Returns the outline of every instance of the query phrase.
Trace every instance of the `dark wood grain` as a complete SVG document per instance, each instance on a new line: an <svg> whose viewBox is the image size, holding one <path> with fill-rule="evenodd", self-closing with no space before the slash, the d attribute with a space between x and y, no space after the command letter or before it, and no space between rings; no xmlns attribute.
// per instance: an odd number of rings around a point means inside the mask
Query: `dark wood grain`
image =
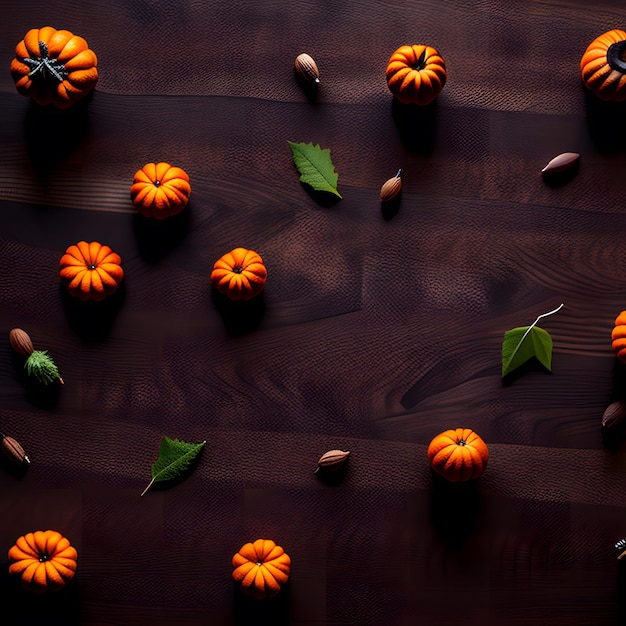
<svg viewBox="0 0 626 626"><path fill-rule="evenodd" d="M284 624L376 626L436 625L603 626L626 624L626 575L613 544L625 536L626 440L623 428L602 432L601 417L609 402L626 398L626 369L611 352L610 335L615 317L626 305L624 106L599 104L581 85L578 60L592 38L626 22L623 2L402 2L367 0L297 2L32 1L27 11L11 0L0 0L0 66L0 215L0 412L0 431L18 439L33 462L22 474L0 466L0 598L23 625L152 626ZM92 97L67 112L43 110L16 93L8 68L15 45L28 29L48 24L84 35L99 56L100 80ZM20 534L49 527L67 534L80 553L77 577L62 592L34 599L8 575L6 552ZM122 256L126 279L117 294L102 303L79 303L60 287L57 266L65 247L81 239L107 242ZM436 45L448 64L448 82L434 106L418 110L394 103L383 78L388 57L400 44L420 42ZM275 600L259 603L243 596L231 581L231 556L243 543L261 537L276 539L293 558L291 581ZM168 160L189 172L193 191L186 211L161 223L136 214L128 192L135 170L151 160ZM474 428L490 446L489 466L476 484L448 485L431 474L425 451L434 434L457 425ZM260 252L268 268L267 289L249 307L236 307L213 294L208 276L217 257L240 244ZM563 309L540 323L554 339L553 372L532 365L504 382L501 378L501 342L506 329L526 325L563 302ZM331 149L343 200L330 202L299 183L287 141L315 142ZM146 488L162 435L207 443L192 474L174 486ZM16 325L27 330L37 349L48 349L66 384L43 390L30 383L6 336ZM333 482L313 473L320 454L335 447L352 452L344 474ZM296 54L306 51L317 60L322 80L315 94L299 85L292 68ZM579 168L559 181L540 175L548 160L565 151L581 153ZM402 168L403 192L391 206L380 205L379 186Z"/></svg>

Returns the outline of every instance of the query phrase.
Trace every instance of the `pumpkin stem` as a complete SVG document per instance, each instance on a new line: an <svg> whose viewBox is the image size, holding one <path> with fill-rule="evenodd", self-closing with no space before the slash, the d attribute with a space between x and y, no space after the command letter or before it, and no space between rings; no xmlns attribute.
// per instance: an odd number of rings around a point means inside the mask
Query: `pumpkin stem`
<svg viewBox="0 0 626 626"><path fill-rule="evenodd" d="M38 78L43 81L51 81L59 83L63 82L68 75L67 71L62 63L55 59L50 59L48 48L45 43L40 41L39 44L40 52L40 56L35 59L28 57L20 60L31 69L28 75L31 79L37 80Z"/></svg>
<svg viewBox="0 0 626 626"><path fill-rule="evenodd" d="M620 41L612 44L607 50L607 62L611 68L622 73L626 73L626 41Z"/></svg>
<svg viewBox="0 0 626 626"><path fill-rule="evenodd" d="M426 54L426 50L423 50L420 56L416 61L415 63L411 64L411 67L416 70L423 70L426 64L425 60Z"/></svg>

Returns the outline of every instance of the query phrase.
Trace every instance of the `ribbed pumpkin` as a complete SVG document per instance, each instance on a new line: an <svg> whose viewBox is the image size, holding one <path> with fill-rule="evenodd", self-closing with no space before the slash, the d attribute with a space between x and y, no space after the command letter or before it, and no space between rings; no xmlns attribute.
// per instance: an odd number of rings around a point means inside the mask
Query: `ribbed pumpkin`
<svg viewBox="0 0 626 626"><path fill-rule="evenodd" d="M401 103L408 104L427 105L436 99L444 87L447 77L445 62L436 49L430 46L421 44L400 46L391 56L386 67L386 76L387 84L391 92Z"/></svg>
<svg viewBox="0 0 626 626"><path fill-rule="evenodd" d="M37 104L45 106L50 104L64 110L83 98L93 90L98 80L97 58L95 53L89 48L86 40L68 30L58 30L49 26L29 30L21 41L16 45L15 58L11 60L10 70L18 92L23 95L32 98Z"/></svg>
<svg viewBox="0 0 626 626"><path fill-rule="evenodd" d="M76 572L78 555L76 549L71 545L69 540L59 532L54 530L42 531L38 530L19 537L14 545L8 550L9 568L9 574L19 576L24 588L37 594L42 594L48 591L58 591L67 585L73 578Z"/></svg>
<svg viewBox="0 0 626 626"><path fill-rule="evenodd" d="M612 341L612 347L619 361L626 364L626 311L621 311L615 320L614 326L611 337Z"/></svg>
<svg viewBox="0 0 626 626"><path fill-rule="evenodd" d="M68 247L65 253L60 259L59 268L60 277L70 294L84 301L90 300L100 301L116 291L124 276L124 272L121 266L121 257L108 246L97 242L82 241Z"/></svg>
<svg viewBox="0 0 626 626"><path fill-rule="evenodd" d="M585 86L601 100L621 102L626 100L626 30L613 29L606 32L598 37L587 47L580 61L582 80Z"/></svg>
<svg viewBox="0 0 626 626"><path fill-rule="evenodd" d="M136 209L143 215L147 217L153 217L160 220L179 213L187 206L191 192L190 180L188 175L182 168L173 166L166 162L147 163L135 173L133 183L130 189L131 199Z"/></svg>
<svg viewBox="0 0 626 626"><path fill-rule="evenodd" d="M233 572L232 576L235 581L239 583L243 592L258 599L270 598L276 595L289 578L291 566L291 560L282 547L277 545L274 541L267 539L257 539L256 541L245 543L232 559Z"/></svg>
<svg viewBox="0 0 626 626"><path fill-rule="evenodd" d="M485 469L489 456L487 445L473 430L465 428L458 428L445 431L434 437L428 447L427 454L432 468L435 472L451 482L463 482L480 477Z"/></svg>
<svg viewBox="0 0 626 626"><path fill-rule="evenodd" d="M232 300L249 300L260 293L264 289L267 278L267 270L261 257L257 252L242 247L238 247L227 253L215 262L210 278L215 288Z"/></svg>

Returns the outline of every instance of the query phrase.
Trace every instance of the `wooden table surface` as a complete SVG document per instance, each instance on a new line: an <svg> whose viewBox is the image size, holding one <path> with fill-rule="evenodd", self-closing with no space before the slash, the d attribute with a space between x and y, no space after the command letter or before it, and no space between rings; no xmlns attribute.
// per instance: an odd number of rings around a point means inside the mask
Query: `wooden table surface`
<svg viewBox="0 0 626 626"><path fill-rule="evenodd" d="M602 432L601 417L609 403L626 395L626 377L610 346L612 323L626 304L625 107L602 105L581 86L579 59L592 38L626 24L623 1L334 1L62 0L0 3L0 292L0 430L21 442L32 462L24 474L0 470L0 599L22 625L159 626L254 624L322 626L616 625L626 623L626 576L613 544L626 535L626 435ZM68 113L43 110L16 93L8 68L16 45L28 29L49 24L84 36L98 56L100 79L91 100ZM66 534L79 551L78 574L66 589L41 597L26 593L8 573L6 552L20 534L49 527ZM126 277L118 293L103 303L81 306L60 287L57 262L67 246L81 240L102 241L121 254ZM392 51L405 43L433 44L446 60L449 80L435 105L420 110L395 104L385 82L385 66ZM231 556L243 543L262 537L276 540L293 558L290 582L275 600L260 602L246 599L231 581ZM159 223L136 214L128 194L134 172L145 163L164 159L188 171L193 189L189 206L177 217ZM246 316L214 297L208 277L215 259L238 245L258 250L268 267L267 289ZM480 480L460 487L434 479L425 453L437 433L459 426L475 429L489 445L490 461ZM560 312L540 322L554 340L552 373L532 366L504 384L500 372L503 334L564 303ZM318 143L331 151L343 200L327 202L300 184L287 141ZM163 435L206 445L193 472L180 482L141 496ZM12 327L27 329L37 349L49 349L66 383L43 391L29 385L7 339ZM581 153L580 168L562 185L549 185L540 171L553 156L568 151ZM351 451L345 475L333 485L312 473L321 454L335 448ZM292 62L301 51L313 55L320 69L321 85L314 96L296 82ZM403 187L399 203L381 206L379 187L401 167Z"/></svg>

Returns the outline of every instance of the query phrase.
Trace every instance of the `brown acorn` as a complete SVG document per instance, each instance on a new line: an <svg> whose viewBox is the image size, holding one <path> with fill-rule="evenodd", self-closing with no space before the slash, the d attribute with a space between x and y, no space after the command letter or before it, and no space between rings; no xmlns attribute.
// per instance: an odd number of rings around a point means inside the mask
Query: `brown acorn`
<svg viewBox="0 0 626 626"><path fill-rule="evenodd" d="M32 341L29 335L23 330L19 328L13 328L9 333L9 339L11 347L19 354L26 357L30 356L33 353L34 349Z"/></svg>
<svg viewBox="0 0 626 626"><path fill-rule="evenodd" d="M0 433L1 438L0 447L5 456L14 464L19 466L25 463L30 463L30 460L26 454L22 446L13 438Z"/></svg>
<svg viewBox="0 0 626 626"><path fill-rule="evenodd" d="M400 192L402 186L401 177L401 168L397 173L395 177L388 179L382 186L380 192L380 197L382 202L388 202L397 196Z"/></svg>
<svg viewBox="0 0 626 626"><path fill-rule="evenodd" d="M317 66L313 58L309 54L303 53L297 56L295 60L295 68L299 76L308 82L316 84L320 82L320 74Z"/></svg>
<svg viewBox="0 0 626 626"><path fill-rule="evenodd" d="M332 472L338 470L346 461L351 452L334 449L329 451L322 455L318 461L318 466L315 471L316 474L319 471Z"/></svg>

